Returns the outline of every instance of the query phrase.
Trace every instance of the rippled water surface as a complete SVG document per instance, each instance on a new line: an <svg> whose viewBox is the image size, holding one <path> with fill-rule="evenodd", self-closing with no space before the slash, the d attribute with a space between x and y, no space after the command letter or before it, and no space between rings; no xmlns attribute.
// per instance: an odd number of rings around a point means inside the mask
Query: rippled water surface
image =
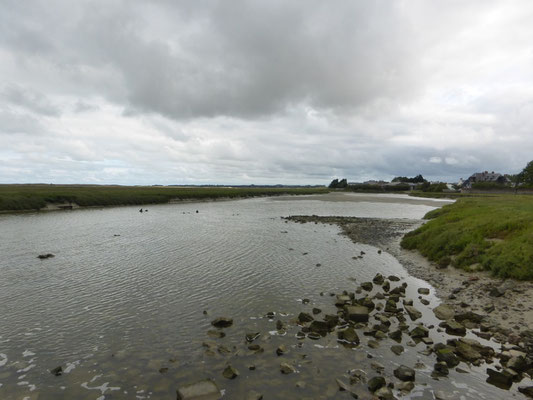
<svg viewBox="0 0 533 400"><path fill-rule="evenodd" d="M255 389L268 398L350 398L349 394L339 392L335 380L349 369L360 368L372 375L369 356L385 365L412 364L424 356L419 353L424 347L409 348L399 359L388 350L390 344L371 350L363 345L355 349L345 349L333 338L298 341L290 329L284 338L268 333L275 331L275 322L262 317L269 311L276 312L276 317L288 321L300 312L318 307L329 313L336 313L330 293L354 289L359 281L369 280L378 272L397 275L409 284L408 293L430 323L434 315L417 300L416 288L427 284L411 277L392 256L369 246L351 243L335 226L288 223L279 217L298 214L336 215L387 218L420 218L433 207L429 201L402 203L402 197L378 197L373 201L317 201L318 196L303 198L263 198L233 201L148 206L148 212L139 213L139 207L126 207L0 216L0 399L85 399L176 398L176 388L182 384L204 378L213 378L230 400L244 398L248 390ZM505 398L509 393L485 385L483 373L457 374L438 382L428 378L433 365L427 358L428 369L416 372L422 377L411 398L433 398L433 389L444 389L460 398ZM226 330L227 337L215 341L229 350L209 355L202 343L215 340L206 335L212 319L220 315L233 317L234 325ZM276 347L284 342L290 350L283 358L298 365L298 373L288 376L279 374L280 357L275 354ZM244 333L261 332L258 342L266 349L263 354L254 354L245 347ZM240 371L240 377L230 381L222 377L222 371L228 361ZM63 376L53 376L49 370L61 364ZM36 255L53 252L54 258L39 260ZM438 299L430 295L431 307L438 305ZM362 250L367 254L361 259L354 259ZM310 298L311 304L302 305L302 298Z"/></svg>

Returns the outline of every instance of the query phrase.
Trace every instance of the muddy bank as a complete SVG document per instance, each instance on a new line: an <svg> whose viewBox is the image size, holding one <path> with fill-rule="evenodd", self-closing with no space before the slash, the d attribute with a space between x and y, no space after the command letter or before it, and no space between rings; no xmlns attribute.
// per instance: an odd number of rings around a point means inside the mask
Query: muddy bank
<svg viewBox="0 0 533 400"><path fill-rule="evenodd" d="M487 272L470 273L450 267L440 269L417 252L405 250L400 247L400 241L404 234L420 226L424 221L403 219L381 219L346 217L292 216L288 220L303 223L315 223L336 224L341 228L343 233L357 243L362 243L374 246L395 256L411 275L429 282L435 287L437 294L445 304L449 305L457 312L471 311L485 316L484 322L497 341L516 344L528 349L528 353L533 353L533 297L529 296L533 288L533 283L492 278Z"/></svg>

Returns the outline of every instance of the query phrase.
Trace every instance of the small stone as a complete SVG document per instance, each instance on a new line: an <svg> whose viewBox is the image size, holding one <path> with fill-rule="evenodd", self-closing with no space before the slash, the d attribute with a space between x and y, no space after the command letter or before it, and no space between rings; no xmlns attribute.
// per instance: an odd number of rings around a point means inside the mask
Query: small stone
<svg viewBox="0 0 533 400"><path fill-rule="evenodd" d="M281 363L280 366L280 370L282 374L290 374L296 372L295 368L289 364L287 363Z"/></svg>
<svg viewBox="0 0 533 400"><path fill-rule="evenodd" d="M284 354L287 353L287 349L285 345L281 344L283 345L278 346L278 348L276 349L276 353L279 357L280 356Z"/></svg>
<svg viewBox="0 0 533 400"><path fill-rule="evenodd" d="M391 347L391 351L398 356L404 351L404 347L401 345L394 345L392 346Z"/></svg>
<svg viewBox="0 0 533 400"><path fill-rule="evenodd" d="M375 376L368 381L368 389L373 393L382 387L384 387L386 384L385 378L381 376Z"/></svg>
<svg viewBox="0 0 533 400"><path fill-rule="evenodd" d="M245 338L248 343L250 343L252 342L260 336L260 332L249 332L251 333L246 333Z"/></svg>
<svg viewBox="0 0 533 400"><path fill-rule="evenodd" d="M434 365L434 373L439 376L447 376L449 373L449 369L446 363L444 362L439 362Z"/></svg>
<svg viewBox="0 0 533 400"><path fill-rule="evenodd" d="M314 315L318 314L322 312L322 310L318 308L314 308L313 307L312 312Z"/></svg>
<svg viewBox="0 0 533 400"><path fill-rule="evenodd" d="M359 344L360 340L354 328L350 327L338 332L337 331L338 339L341 340L348 342L352 344Z"/></svg>
<svg viewBox="0 0 533 400"><path fill-rule="evenodd" d="M452 307L448 305L444 304L441 304L433 309L433 311L436 317L441 320L448 320L454 317L454 311Z"/></svg>
<svg viewBox="0 0 533 400"><path fill-rule="evenodd" d="M373 285L372 282L365 282L361 283L361 288L366 291L371 291L373 289Z"/></svg>
<svg viewBox="0 0 533 400"><path fill-rule="evenodd" d="M227 379L232 379L236 378L239 374L237 370L233 367L230 365L229 365L224 369L223 374L223 376Z"/></svg>
<svg viewBox="0 0 533 400"><path fill-rule="evenodd" d="M414 381L415 379L415 370L406 366L402 365L401 366L394 370L394 376L399 379L403 381Z"/></svg>
<svg viewBox="0 0 533 400"><path fill-rule="evenodd" d="M62 375L62 373L63 371L61 366L57 366L59 367L56 367L51 370L50 369L51 374L56 375L54 376L58 376Z"/></svg>
<svg viewBox="0 0 533 400"><path fill-rule="evenodd" d="M207 331L207 335L212 338L222 338L226 336L225 333L219 330L213 330L213 329Z"/></svg>
<svg viewBox="0 0 533 400"><path fill-rule="evenodd" d="M428 288L418 288L418 293L424 295L429 295L430 291L430 289Z"/></svg>

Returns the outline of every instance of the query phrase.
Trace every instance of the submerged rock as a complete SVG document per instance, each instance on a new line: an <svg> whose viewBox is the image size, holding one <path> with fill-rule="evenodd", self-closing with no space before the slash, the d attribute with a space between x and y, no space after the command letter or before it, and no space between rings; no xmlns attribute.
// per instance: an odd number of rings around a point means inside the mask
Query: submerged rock
<svg viewBox="0 0 533 400"><path fill-rule="evenodd" d="M51 253L46 253L48 254L42 254L37 256L37 258L42 259L40 260L45 259L56 257L55 256L55 255Z"/></svg>
<svg viewBox="0 0 533 400"><path fill-rule="evenodd" d="M295 368L291 365L287 363L281 363L280 366L280 370L282 374L290 374L296 372Z"/></svg>
<svg viewBox="0 0 533 400"><path fill-rule="evenodd" d="M218 400L222 397L219 389L214 381L207 379L198 382L182 386L177 391L177 400Z"/></svg>
<svg viewBox="0 0 533 400"><path fill-rule="evenodd" d="M222 328L229 327L233 324L233 320L232 318L224 317L219 317L217 318L211 322L212 325L218 328Z"/></svg>
<svg viewBox="0 0 533 400"><path fill-rule="evenodd" d="M514 374L507 369L505 369L501 372L487 367L487 372L489 376L486 381L486 382L494 385L501 388L508 389L513 385Z"/></svg>
<svg viewBox="0 0 533 400"><path fill-rule="evenodd" d="M223 374L223 376L227 379L232 379L236 378L239 374L239 373L233 366L229 365L224 369Z"/></svg>
<svg viewBox="0 0 533 400"><path fill-rule="evenodd" d="M51 370L50 369L51 374L56 375L54 376L58 376L62 375L62 373L63 371L61 366L57 366L59 367L56 367Z"/></svg>
<svg viewBox="0 0 533 400"><path fill-rule="evenodd" d="M248 392L246 399L247 400L261 400L263 399L263 395L258 392L251 390L253 391Z"/></svg>
<svg viewBox="0 0 533 400"><path fill-rule="evenodd" d="M429 295L430 291L430 289L428 288L419 288L418 291L419 294L425 295Z"/></svg>
<svg viewBox="0 0 533 400"><path fill-rule="evenodd" d="M297 317L299 323L305 323L313 321L315 319L308 313L302 312L298 315L298 319Z"/></svg>
<svg viewBox="0 0 533 400"><path fill-rule="evenodd" d="M395 354L399 356L404 351L404 347L401 345L395 345L391 346L391 351Z"/></svg>

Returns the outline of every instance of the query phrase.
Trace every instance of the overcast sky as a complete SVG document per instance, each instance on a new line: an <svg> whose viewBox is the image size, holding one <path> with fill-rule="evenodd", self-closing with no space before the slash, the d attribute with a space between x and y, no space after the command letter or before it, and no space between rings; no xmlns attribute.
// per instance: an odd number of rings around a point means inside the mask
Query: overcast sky
<svg viewBox="0 0 533 400"><path fill-rule="evenodd" d="M533 1L482 0L336 1L311 0L225 1L47 0L39 1L2 0L0 16L0 182L158 184L327 184L335 177L356 181L422 174L429 179L453 181L482 170L517 173L533 156Z"/></svg>

